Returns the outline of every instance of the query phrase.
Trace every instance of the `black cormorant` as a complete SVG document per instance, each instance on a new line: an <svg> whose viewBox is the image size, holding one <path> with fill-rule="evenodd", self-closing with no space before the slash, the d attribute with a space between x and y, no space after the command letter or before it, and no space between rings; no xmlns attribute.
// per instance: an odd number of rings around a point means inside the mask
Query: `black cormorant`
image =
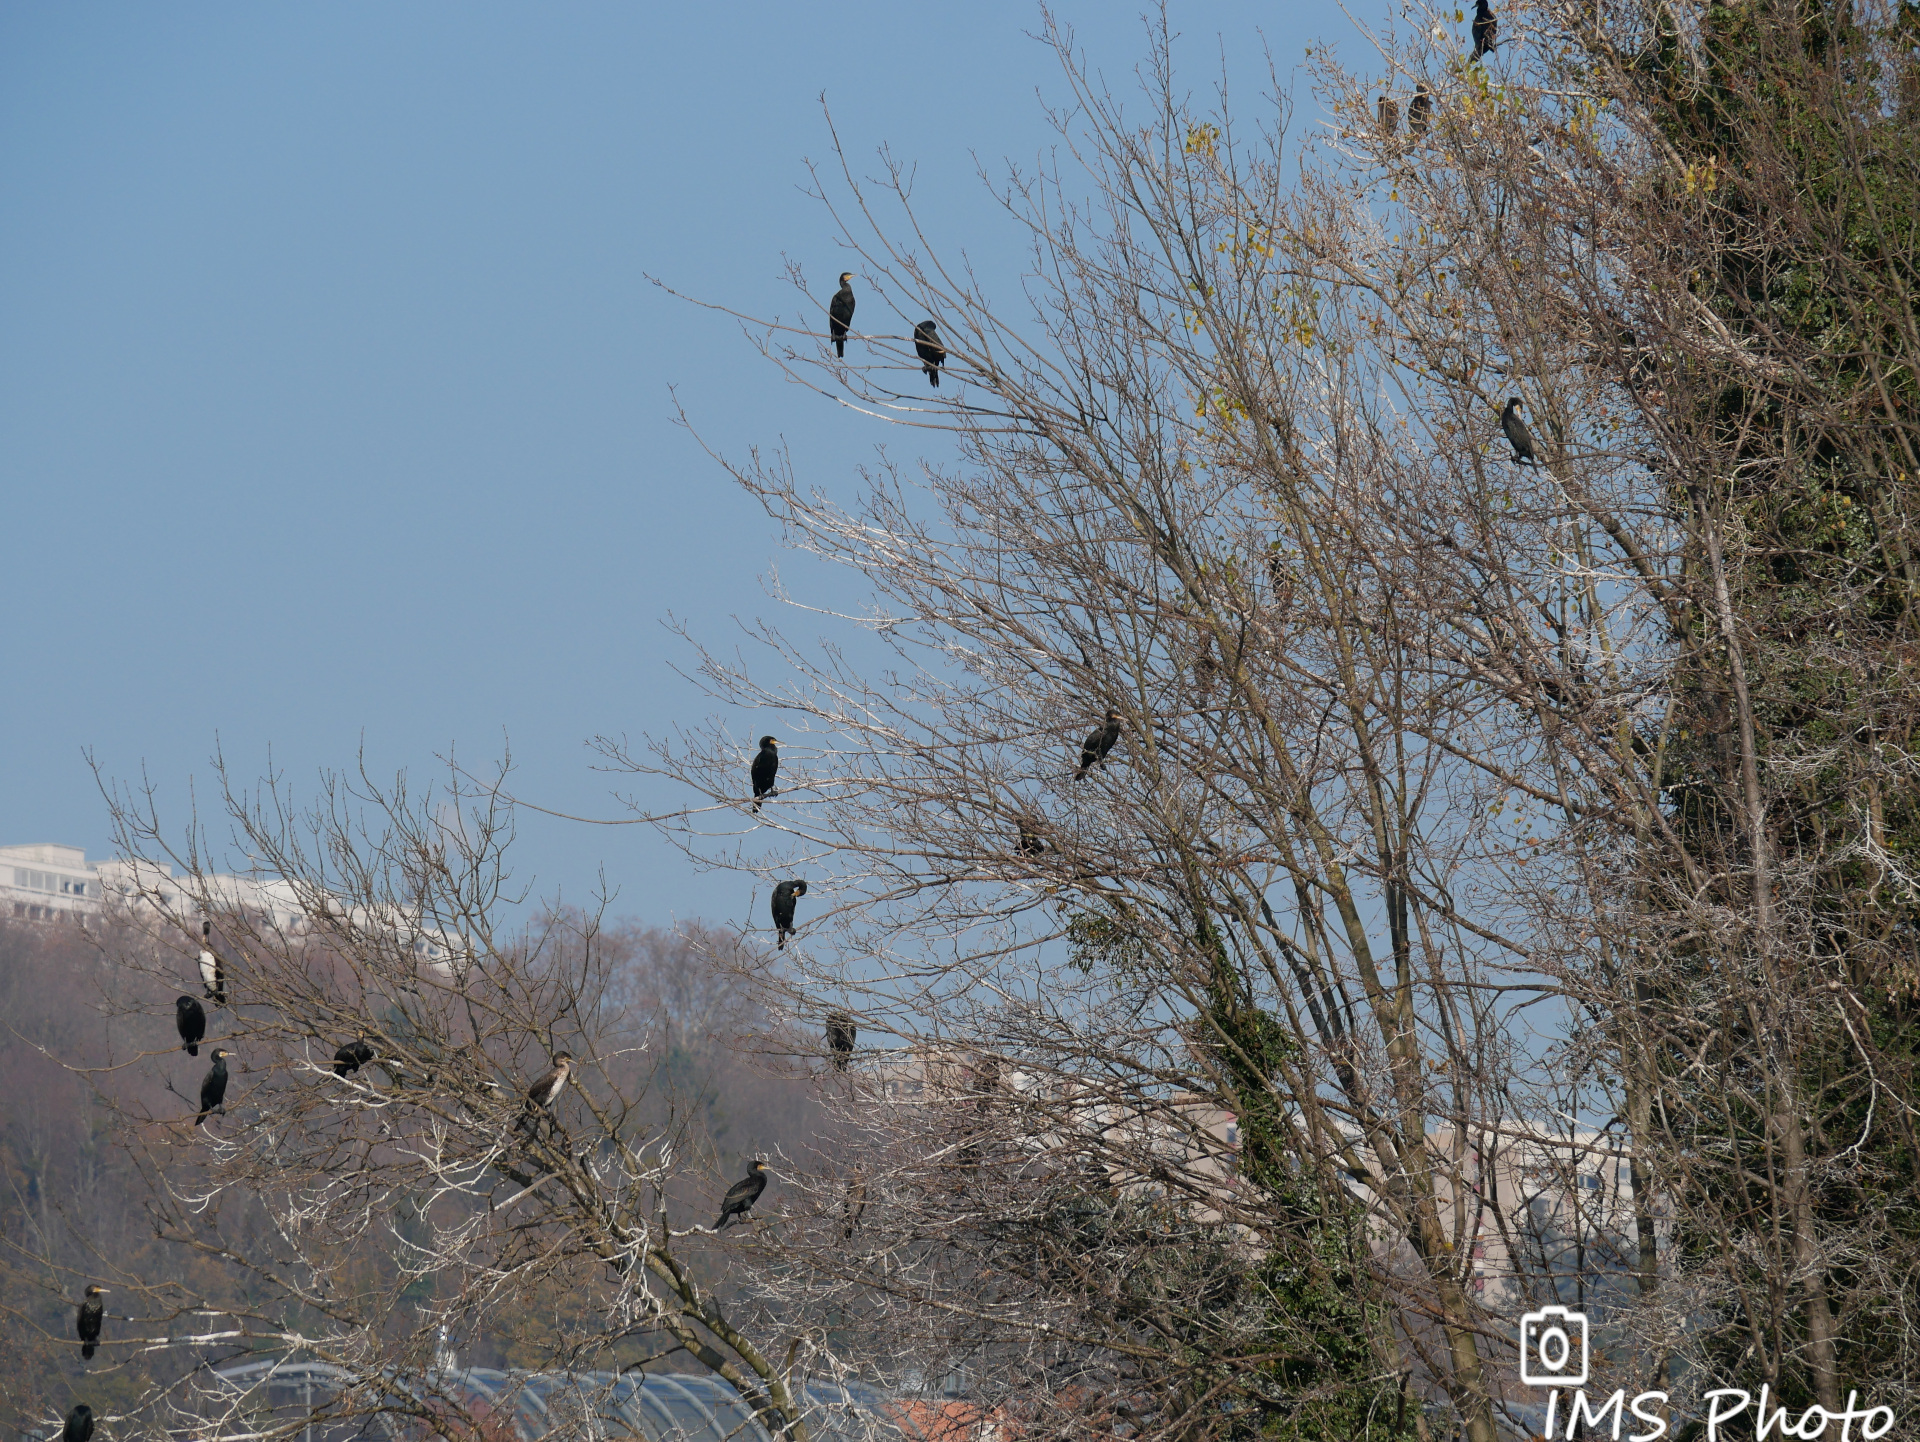
<svg viewBox="0 0 1920 1442"><path fill-rule="evenodd" d="M1116 744L1120 734L1120 721L1117 713L1110 709L1106 714L1102 728L1088 735L1081 749L1079 766L1073 777L1076 781L1085 777L1092 766L1098 763L1104 767L1106 758Z"/></svg>
<svg viewBox="0 0 1920 1442"><path fill-rule="evenodd" d="M851 1017L843 1012L836 1012L829 1015L826 1022L826 1041L836 1070L845 1070L853 1053L857 1037L857 1028Z"/></svg>
<svg viewBox="0 0 1920 1442"><path fill-rule="evenodd" d="M1500 425L1514 452L1512 459L1515 463L1538 464L1534 442L1529 430L1519 415L1523 403L1518 396L1510 398L1500 418Z"/></svg>
<svg viewBox="0 0 1920 1442"><path fill-rule="evenodd" d="M217 1005L225 1005L226 995L223 966L218 954L212 949L210 937L210 919L204 919L202 926L202 947L199 954L199 967L206 995Z"/></svg>
<svg viewBox="0 0 1920 1442"><path fill-rule="evenodd" d="M1377 101L1377 114L1379 127L1383 135L1390 137L1397 133L1399 118L1399 105L1390 95L1382 94Z"/></svg>
<svg viewBox="0 0 1920 1442"><path fill-rule="evenodd" d="M65 1419L61 1434L61 1442L89 1442L94 1430L94 1420L92 1410L87 1404L76 1404Z"/></svg>
<svg viewBox="0 0 1920 1442"><path fill-rule="evenodd" d="M713 1227L714 1232L723 1229L734 1217L745 1217L767 1187L765 1160L755 1159L751 1164L747 1176L733 1185L725 1195L720 1214Z"/></svg>
<svg viewBox="0 0 1920 1442"><path fill-rule="evenodd" d="M844 358L846 339L855 310L856 302L851 286L852 272L840 274L840 288L832 298L829 309L830 336L840 358Z"/></svg>
<svg viewBox="0 0 1920 1442"><path fill-rule="evenodd" d="M209 1113L217 1109L224 1113L223 1104L228 1082L226 1059L230 1054L226 1049L216 1046L212 1052L212 1066L202 1081L200 1089L200 1109L195 1121L195 1127L203 1125Z"/></svg>
<svg viewBox="0 0 1920 1442"><path fill-rule="evenodd" d="M779 946L784 949L788 937L794 933L795 905L798 898L807 893L807 881L795 879L782 881L776 884L771 897L771 911L779 938Z"/></svg>
<svg viewBox="0 0 1920 1442"><path fill-rule="evenodd" d="M1488 0L1476 0L1476 10L1471 29L1474 45L1471 59L1477 62L1495 47L1498 22L1492 11Z"/></svg>
<svg viewBox="0 0 1920 1442"><path fill-rule="evenodd" d="M1018 836L1016 847L1018 854L1025 856L1035 856L1043 854L1049 849L1048 844L1040 833L1038 822L1023 819L1018 822Z"/></svg>
<svg viewBox="0 0 1920 1442"><path fill-rule="evenodd" d="M772 735L760 737L759 748L750 766L750 775L754 796L753 810L758 811L762 797L774 794L779 765L778 743Z"/></svg>
<svg viewBox="0 0 1920 1442"><path fill-rule="evenodd" d="M90 1283L85 1290L85 1298L79 1306L76 1315L76 1332L82 1344L81 1355L83 1359L91 1359L99 1342L104 1314L104 1304L100 1299L108 1290Z"/></svg>
<svg viewBox="0 0 1920 1442"><path fill-rule="evenodd" d="M915 348L931 386L937 388L940 384L940 370L946 358L946 350L939 340L936 322L930 318L918 324L914 332Z"/></svg>
<svg viewBox="0 0 1920 1442"><path fill-rule="evenodd" d="M1410 135L1418 136L1426 133L1429 128L1433 103L1431 94L1423 82L1416 85L1416 93L1408 108L1408 127Z"/></svg>
<svg viewBox="0 0 1920 1442"><path fill-rule="evenodd" d="M374 1048L363 1039L358 1039L340 1047L334 1054L333 1071L336 1076L342 1077L358 1071L361 1066L375 1059Z"/></svg>
<svg viewBox="0 0 1920 1442"><path fill-rule="evenodd" d="M184 1050L191 1056L198 1057L198 1044L205 1036L207 1023L204 1009L199 1001L189 995L182 994L176 1000L176 1026Z"/></svg>

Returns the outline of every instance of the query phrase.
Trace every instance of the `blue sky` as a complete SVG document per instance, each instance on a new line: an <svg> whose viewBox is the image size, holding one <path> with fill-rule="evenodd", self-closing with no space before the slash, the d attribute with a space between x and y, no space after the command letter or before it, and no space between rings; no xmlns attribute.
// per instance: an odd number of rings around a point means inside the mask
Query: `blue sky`
<svg viewBox="0 0 1920 1442"><path fill-rule="evenodd" d="M670 389L724 450L788 441L804 476L834 486L893 435L778 377L726 319L664 296L645 276L749 313L793 312L780 270L791 254L826 291L845 262L826 213L803 195L805 160L829 154L820 93L856 157L886 145L918 165L916 200L944 239L1010 282L1022 252L975 174L1033 160L1051 140L1041 104L1066 97L1033 4L732 5L341 3L0 5L0 844L58 840L106 853L110 825L82 749L114 779L151 778L178 825L217 743L243 779L276 765L299 793L327 766L429 774L450 745L477 762L513 745L521 795L563 811L618 814L583 742L595 733L660 734L713 709L671 669L690 658L660 621L670 610L721 644L738 618L780 617L761 580L773 566L803 599L854 605L848 581L782 556L777 531L674 424ZM738 915L751 891L744 879L696 873L649 829L585 827L527 816L516 848L518 875L542 894L584 895L603 868L621 911L650 921ZM1207 94L1224 52L1248 101L1264 81L1263 42L1287 72L1310 42L1359 43L1338 9L1225 3L1172 5L1186 81ZM1128 85L1146 41L1135 9L1065 3L1058 11L1115 85ZM778 721L745 713L728 720L744 743Z"/></svg>

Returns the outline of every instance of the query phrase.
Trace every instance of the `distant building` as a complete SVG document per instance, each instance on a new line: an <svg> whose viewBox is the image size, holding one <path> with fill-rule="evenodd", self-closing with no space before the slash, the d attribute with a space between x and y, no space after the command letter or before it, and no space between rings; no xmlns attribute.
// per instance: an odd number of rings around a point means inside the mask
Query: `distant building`
<svg viewBox="0 0 1920 1442"><path fill-rule="evenodd" d="M300 890L284 879L259 879L229 874L177 877L171 867L161 863L112 859L89 864L82 848L52 843L0 846L0 919L84 924L91 915L157 916L198 940L198 921L210 911L229 919L245 918L246 927L292 939L310 932L313 913L326 912L352 930L364 929L407 939L416 958L445 970L466 950L458 935L436 927L418 913L393 906L350 906L329 894Z"/></svg>
<svg viewBox="0 0 1920 1442"><path fill-rule="evenodd" d="M50 843L0 847L0 915L37 920L56 920L99 909L102 893L98 871L87 863L83 849Z"/></svg>
<svg viewBox="0 0 1920 1442"><path fill-rule="evenodd" d="M80 920L86 915L141 903L183 917L200 914L201 898L168 866L144 861L108 860L89 864L83 849L51 842L0 847L0 917L42 921ZM221 908L247 911L282 929L298 928L305 916L292 887L283 881L261 881L233 875L213 875L202 879L208 898Z"/></svg>

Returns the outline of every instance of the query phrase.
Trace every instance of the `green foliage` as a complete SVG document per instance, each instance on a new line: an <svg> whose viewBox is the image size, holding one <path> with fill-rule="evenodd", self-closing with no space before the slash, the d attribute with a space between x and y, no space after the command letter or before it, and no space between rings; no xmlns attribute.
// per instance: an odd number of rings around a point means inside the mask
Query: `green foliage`
<svg viewBox="0 0 1920 1442"><path fill-rule="evenodd" d="M1108 970L1124 978L1139 973L1148 957L1146 945L1129 919L1122 916L1092 912L1077 912L1068 919L1066 929L1071 963L1089 976L1098 970Z"/></svg>
<svg viewBox="0 0 1920 1442"><path fill-rule="evenodd" d="M1336 1189L1331 1195L1296 1162L1276 1073L1298 1045L1281 1021L1260 1006L1214 925L1199 911L1194 940L1212 964L1205 1008L1187 1028L1201 1069L1215 1079L1215 1100L1238 1124L1240 1203L1258 1218L1259 1240L1213 1218L1196 1218L1189 1203L1111 1195L1091 1177L1064 1176L1040 1226L1068 1273L1068 1256L1121 1258L1116 1304L1121 1318L1157 1338L1177 1341L1170 1419L1197 1434L1288 1442L1348 1442L1416 1436L1420 1401L1382 1361L1389 1322L1368 1276L1363 1210ZM1123 914L1079 913L1066 926L1075 964L1086 971L1105 967L1124 978L1154 963L1154 951L1135 921Z"/></svg>
<svg viewBox="0 0 1920 1442"><path fill-rule="evenodd" d="M1700 1132L1675 1139L1696 1158L1721 1157L1713 1203L1677 1240L1701 1264L1716 1258L1738 1289L1711 1344L1728 1366L1749 1355L1756 1334L1779 1361L1774 1394L1800 1408L1813 1399L1802 1288L1781 1261L1777 1129L1755 1095L1804 1119L1815 1171L1815 1224L1839 1330L1842 1376L1884 1377L1901 1364L1902 1268L1920 1259L1919 1162L1909 1121L1917 1070L1920 901L1899 877L1920 850L1920 771L1907 760L1920 710L1908 670L1920 646L1914 602L1920 579L1909 528L1920 507L1920 290L1920 141L1913 56L1920 11L1804 0L1727 0L1704 10L1693 69L1664 9L1649 7L1654 42L1642 56L1643 98L1692 182L1669 195L1692 247L1680 258L1695 296L1742 346L1741 364L1696 361L1671 376L1666 418L1695 459L1672 493L1675 521L1694 530L1705 507L1725 538L1728 591L1740 626L1770 835L1795 999L1780 995L1745 940L1683 956L1659 1000L1676 1017L1693 1007L1716 1018L1710 1049L1671 1056L1674 1094L1699 1103ZM1737 889L1751 868L1733 686L1695 550L1693 647L1661 773L1677 830L1736 915L1752 905ZM1792 1024L1756 1027L1754 1014L1718 1003L1740 986L1769 995ZM1763 1045L1788 1060L1785 1084L1753 1066Z"/></svg>

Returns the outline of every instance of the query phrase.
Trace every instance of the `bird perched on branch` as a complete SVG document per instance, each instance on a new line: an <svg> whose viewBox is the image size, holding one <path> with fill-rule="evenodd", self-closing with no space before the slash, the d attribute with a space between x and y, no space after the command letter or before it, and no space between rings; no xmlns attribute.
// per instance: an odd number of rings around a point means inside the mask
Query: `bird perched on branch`
<svg viewBox="0 0 1920 1442"><path fill-rule="evenodd" d="M94 1424L92 1409L87 1404L76 1404L65 1419L61 1434L61 1442L89 1442L93 1434Z"/></svg>
<svg viewBox="0 0 1920 1442"><path fill-rule="evenodd" d="M864 1173L856 1168L852 1174L843 1206L843 1239L851 1239L858 1225L866 1205L868 1188Z"/></svg>
<svg viewBox="0 0 1920 1442"><path fill-rule="evenodd" d="M754 796L753 810L757 812L762 798L775 793L775 784L779 768L778 743L772 735L760 737L758 750L750 766L750 775Z"/></svg>
<svg viewBox="0 0 1920 1442"><path fill-rule="evenodd" d="M935 320L929 318L915 326L914 337L916 351L931 386L938 389L940 383L940 370L946 359L946 351L939 339Z"/></svg>
<svg viewBox="0 0 1920 1442"><path fill-rule="evenodd" d="M212 1111L219 1110L224 1116L224 1099L229 1079L226 1059L231 1053L217 1045L212 1052L212 1066L202 1081L200 1089L200 1108L195 1120L195 1127L201 1126Z"/></svg>
<svg viewBox="0 0 1920 1442"><path fill-rule="evenodd" d="M340 1046L335 1053L332 1070L336 1076L343 1077L358 1071L361 1066L375 1059L374 1048L362 1038Z"/></svg>
<svg viewBox="0 0 1920 1442"><path fill-rule="evenodd" d="M78 1307L76 1317L76 1332L82 1344L81 1355L83 1359L92 1359L100 1338L104 1313L104 1305L100 1298L109 1290L91 1283L85 1290L85 1298Z"/></svg>
<svg viewBox="0 0 1920 1442"><path fill-rule="evenodd" d="M840 274L840 288L832 298L829 308L830 337L835 346L838 357L844 358L846 340L857 303L851 287L852 272Z"/></svg>
<svg viewBox="0 0 1920 1442"><path fill-rule="evenodd" d="M751 1163L747 1176L734 1184L725 1195L720 1214L713 1227L714 1231L723 1230L735 1217L744 1217L763 1193L767 1185L765 1160L756 1159Z"/></svg>
<svg viewBox="0 0 1920 1442"><path fill-rule="evenodd" d="M1017 822L1016 852L1023 856L1036 856L1046 853L1049 849L1048 843L1040 833L1038 822L1023 819Z"/></svg>
<svg viewBox="0 0 1920 1442"><path fill-rule="evenodd" d="M1471 60L1477 62L1495 47L1498 22L1492 11L1488 0L1476 0L1476 12L1471 28L1474 45Z"/></svg>
<svg viewBox="0 0 1920 1442"><path fill-rule="evenodd" d="M835 1070L844 1071L853 1053L857 1037L857 1029L851 1017L843 1012L834 1012L828 1016L826 1023L826 1040Z"/></svg>
<svg viewBox="0 0 1920 1442"><path fill-rule="evenodd" d="M1106 712L1102 728L1088 735L1082 744L1079 765L1073 779L1077 781L1085 777L1093 765L1099 764L1104 768L1106 759L1120 736L1120 722L1117 712L1110 710Z"/></svg>
<svg viewBox="0 0 1920 1442"><path fill-rule="evenodd" d="M1426 134L1430 125L1433 104L1432 96L1422 81L1416 85L1416 93L1408 108L1408 127L1410 135L1419 136Z"/></svg>
<svg viewBox="0 0 1920 1442"><path fill-rule="evenodd" d="M217 1005L225 1005L227 1001L223 966L220 958L211 946L210 933L210 919L202 919L202 945L198 960L206 996Z"/></svg>
<svg viewBox="0 0 1920 1442"><path fill-rule="evenodd" d="M575 1061L567 1051L560 1051L553 1054L551 1069L529 1088L527 1095L530 1106L550 1110L567 1083Z"/></svg>
<svg viewBox="0 0 1920 1442"><path fill-rule="evenodd" d="M176 998L176 1026L184 1050L192 1057L198 1057L198 1044L205 1036L207 1023L204 1009L198 1000L188 995L183 994Z"/></svg>
<svg viewBox="0 0 1920 1442"><path fill-rule="evenodd" d="M1377 115L1379 127L1384 136L1391 137L1397 133L1400 113L1398 103L1389 95L1383 94L1378 97L1377 108Z"/></svg>
<svg viewBox="0 0 1920 1442"><path fill-rule="evenodd" d="M1522 408L1522 400L1516 396L1510 398L1500 418L1500 425L1514 452L1512 459L1515 463L1538 464L1534 441L1528 428L1518 413Z"/></svg>
<svg viewBox="0 0 1920 1442"><path fill-rule="evenodd" d="M783 950L789 938L795 931L795 909L797 899L807 893L807 881L798 879L777 882L771 897L771 912L779 939L779 945Z"/></svg>

